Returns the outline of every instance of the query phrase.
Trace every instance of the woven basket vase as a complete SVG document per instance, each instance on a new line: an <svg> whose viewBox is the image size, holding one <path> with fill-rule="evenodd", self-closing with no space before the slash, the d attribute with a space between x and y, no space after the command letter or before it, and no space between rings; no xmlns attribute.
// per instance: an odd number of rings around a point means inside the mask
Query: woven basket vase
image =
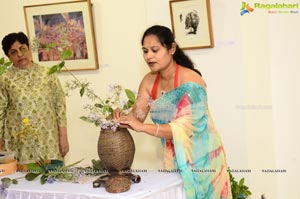
<svg viewBox="0 0 300 199"><path fill-rule="evenodd" d="M100 159L104 166L109 172L113 172L125 170L129 170L133 162L135 151L135 146L134 141L131 135L127 129L122 129L120 128L115 131L112 130L102 129L101 130L98 142L98 154Z"/></svg>

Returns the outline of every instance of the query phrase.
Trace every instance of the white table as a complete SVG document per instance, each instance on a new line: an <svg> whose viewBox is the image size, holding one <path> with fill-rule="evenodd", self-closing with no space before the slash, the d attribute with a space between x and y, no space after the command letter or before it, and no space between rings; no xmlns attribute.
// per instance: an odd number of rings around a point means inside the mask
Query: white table
<svg viewBox="0 0 300 199"><path fill-rule="evenodd" d="M24 179L19 179L17 185L11 185L7 190L7 194L5 199L184 199L185 195L182 186L182 181L180 175L177 173L163 173L156 171L146 171L148 172L137 173L133 173L141 176L141 183L133 183L129 191L121 193L110 193L106 192L104 187L97 188L93 188L92 182L84 184L61 182L55 182L52 184L41 185L39 179L32 181L27 181ZM2 177L17 178L26 174L16 173L11 175Z"/></svg>

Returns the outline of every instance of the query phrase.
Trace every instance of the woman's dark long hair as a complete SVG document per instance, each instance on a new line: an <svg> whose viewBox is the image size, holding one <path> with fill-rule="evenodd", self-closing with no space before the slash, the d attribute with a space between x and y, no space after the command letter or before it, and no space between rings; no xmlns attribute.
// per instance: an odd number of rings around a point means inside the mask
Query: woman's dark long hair
<svg viewBox="0 0 300 199"><path fill-rule="evenodd" d="M173 43L176 43L172 32L170 29L164 26L156 25L154 25L146 30L143 35L141 42L142 46L144 43L144 38L149 35L156 35L159 40L162 46L166 47L168 50L171 49ZM177 63L196 72L202 77L201 72L196 69L195 70L194 64L191 60L183 51L178 45L177 43L176 45L176 50L173 56L173 57L176 62Z"/></svg>

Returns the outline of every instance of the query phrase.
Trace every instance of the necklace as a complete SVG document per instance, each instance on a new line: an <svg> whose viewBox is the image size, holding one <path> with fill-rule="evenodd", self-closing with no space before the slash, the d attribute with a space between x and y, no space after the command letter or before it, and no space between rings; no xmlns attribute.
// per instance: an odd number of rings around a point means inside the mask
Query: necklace
<svg viewBox="0 0 300 199"><path fill-rule="evenodd" d="M171 81L171 80L176 81L174 80L177 69L177 65L176 64L175 70L171 76L172 77L170 77L166 80L167 82L164 87L163 83L162 79L163 80L161 76L160 77L160 83L161 91L160 92L161 96L165 94L167 92L173 89L174 88L176 87L170 87L169 85Z"/></svg>
<svg viewBox="0 0 300 199"><path fill-rule="evenodd" d="M160 90L161 95L163 95L167 92L173 89L174 87L173 86L169 86L172 81L171 80L174 79L175 73L174 73L170 79L171 79L170 81L169 79L165 85L164 86L162 81L160 82L161 84L161 92Z"/></svg>

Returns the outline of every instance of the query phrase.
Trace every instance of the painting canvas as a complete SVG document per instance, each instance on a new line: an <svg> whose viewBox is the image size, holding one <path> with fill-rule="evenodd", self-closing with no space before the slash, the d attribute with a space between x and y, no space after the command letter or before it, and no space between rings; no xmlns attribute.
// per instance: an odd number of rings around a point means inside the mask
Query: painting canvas
<svg viewBox="0 0 300 199"><path fill-rule="evenodd" d="M33 57L34 61L41 65L52 66L60 60L60 53L64 50L69 50L72 52L72 56L66 59L66 65L69 70L81 70L98 69L97 51L96 49L90 4L89 1L75 1L77 2L72 2L49 4L30 6L24 6L24 10L26 21L28 35L33 44Z"/></svg>
<svg viewBox="0 0 300 199"><path fill-rule="evenodd" d="M210 5L208 0L175 0L175 1L169 1L171 17L172 25L172 29L176 39L176 41L181 48L186 49L206 48L210 48L214 46L213 36L212 31L210 11Z"/></svg>

